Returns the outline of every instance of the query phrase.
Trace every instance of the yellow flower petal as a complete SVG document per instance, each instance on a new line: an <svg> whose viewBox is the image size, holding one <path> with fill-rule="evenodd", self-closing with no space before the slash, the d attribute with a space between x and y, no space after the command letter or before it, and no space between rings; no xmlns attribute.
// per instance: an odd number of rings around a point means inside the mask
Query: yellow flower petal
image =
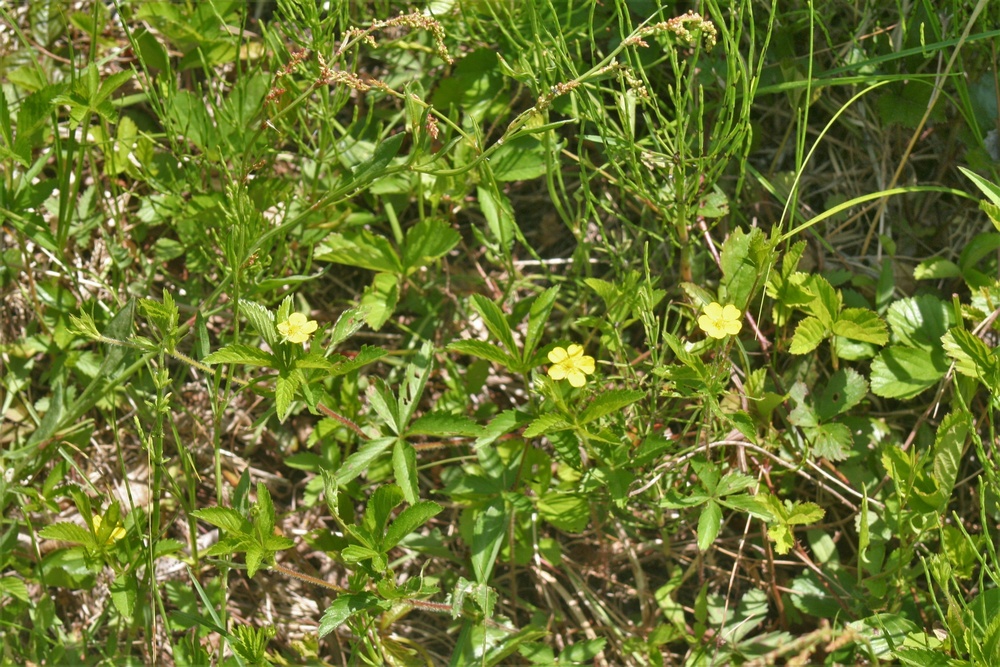
<svg viewBox="0 0 1000 667"><path fill-rule="evenodd" d="M720 303L713 302L704 307L704 313L698 319L698 325L708 336L719 339L724 338L728 335L734 335L742 329L740 318L742 314L740 310L731 304L727 304L724 308Z"/></svg>
<svg viewBox="0 0 1000 667"><path fill-rule="evenodd" d="M596 368L594 358L584 354L583 346L576 344L571 344L567 348L557 347L548 353L548 359L552 364L546 373L553 379L557 380L568 379L572 387L582 387L586 382L586 375L592 374Z"/></svg>
<svg viewBox="0 0 1000 667"><path fill-rule="evenodd" d="M301 313L292 313L287 320L278 324L276 328L286 341L296 344L303 344L309 340L311 334L317 330L319 324L314 320L307 320L306 316Z"/></svg>
<svg viewBox="0 0 1000 667"><path fill-rule="evenodd" d="M558 364L562 362L568 358L568 354L565 348L560 347L556 347L547 354L548 358L550 362L554 364Z"/></svg>

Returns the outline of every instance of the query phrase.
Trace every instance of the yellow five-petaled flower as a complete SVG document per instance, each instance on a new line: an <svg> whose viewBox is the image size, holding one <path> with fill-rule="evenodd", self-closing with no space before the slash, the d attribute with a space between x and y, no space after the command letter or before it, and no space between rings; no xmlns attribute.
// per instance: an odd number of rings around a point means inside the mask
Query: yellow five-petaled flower
<svg viewBox="0 0 1000 667"><path fill-rule="evenodd" d="M730 304L723 306L715 301L706 306L702 315L698 319L699 326L705 333L714 338L721 339L729 335L735 335L741 330L742 324L740 320L741 314L740 310Z"/></svg>
<svg viewBox="0 0 1000 667"><path fill-rule="evenodd" d="M117 525L111 532L106 541L106 543L111 543L117 541L126 536L126 532L121 525ZM103 521L102 515L93 515L93 526L95 535L100 532Z"/></svg>
<svg viewBox="0 0 1000 667"><path fill-rule="evenodd" d="M556 347L548 353L548 359L552 363L547 372L550 377L555 380L568 379L572 387L582 387L586 382L586 375L592 374L596 368L594 358L583 354L583 347L572 343L568 348Z"/></svg>
<svg viewBox="0 0 1000 667"><path fill-rule="evenodd" d="M312 333L316 330L318 326L315 320L307 320L305 315L298 313L292 313L286 321L282 322L277 325L278 332L283 336L286 341L296 344L303 344L308 341Z"/></svg>

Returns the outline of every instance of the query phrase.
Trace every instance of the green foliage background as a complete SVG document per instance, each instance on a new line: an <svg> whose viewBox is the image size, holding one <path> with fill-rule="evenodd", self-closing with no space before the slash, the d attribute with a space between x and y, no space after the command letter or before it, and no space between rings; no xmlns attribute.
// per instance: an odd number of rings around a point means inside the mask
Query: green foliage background
<svg viewBox="0 0 1000 667"><path fill-rule="evenodd" d="M1000 10L985 1L860 3L837 0L671 2L542 0L159 2L37 0L0 7L0 664L704 665L709 664L1000 664L997 438L1000 205L996 55ZM597 365L582 388L548 376L553 350L579 344ZM698 316L713 302L740 310L740 332L716 338ZM290 341L285 325L296 312L318 325L306 344Z"/></svg>

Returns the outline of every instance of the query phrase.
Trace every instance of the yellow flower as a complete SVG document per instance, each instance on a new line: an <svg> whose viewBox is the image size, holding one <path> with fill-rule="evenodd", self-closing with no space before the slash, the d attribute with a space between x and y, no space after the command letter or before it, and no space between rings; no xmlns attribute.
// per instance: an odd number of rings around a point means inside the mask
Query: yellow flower
<svg viewBox="0 0 1000 667"><path fill-rule="evenodd" d="M568 379L572 387L582 387L586 382L586 375L592 374L596 368L594 358L583 354L583 346L572 344L567 348L557 347L548 353L548 359L552 363L547 372L550 377L555 380Z"/></svg>
<svg viewBox="0 0 1000 667"><path fill-rule="evenodd" d="M729 335L735 335L741 330L742 324L740 320L741 311L729 303L724 307L717 302L713 302L705 307L704 312L698 319L699 326L705 333L714 338L721 339Z"/></svg>
<svg viewBox="0 0 1000 667"><path fill-rule="evenodd" d="M126 531L119 525L114 528L107 540L106 543L111 543L121 539L126 536ZM93 526L95 535L99 534L103 521L102 517L96 514L93 518Z"/></svg>
<svg viewBox="0 0 1000 667"><path fill-rule="evenodd" d="M298 313L292 313L287 320L278 324L276 328L286 341L297 344L303 344L308 341L311 335L318 327L316 320L307 320L305 315Z"/></svg>

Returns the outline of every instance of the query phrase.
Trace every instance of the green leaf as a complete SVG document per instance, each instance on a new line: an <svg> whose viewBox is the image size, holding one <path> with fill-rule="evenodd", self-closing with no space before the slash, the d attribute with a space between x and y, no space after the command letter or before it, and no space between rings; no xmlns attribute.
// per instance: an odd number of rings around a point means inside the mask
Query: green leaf
<svg viewBox="0 0 1000 667"><path fill-rule="evenodd" d="M502 194L489 189L483 186L477 186L477 198L493 238L504 250L509 251L517 234L513 208L508 198Z"/></svg>
<svg viewBox="0 0 1000 667"><path fill-rule="evenodd" d="M267 555L263 549L256 545L251 545L246 551L244 560L246 565L248 578L252 578L256 573L263 563Z"/></svg>
<svg viewBox="0 0 1000 667"><path fill-rule="evenodd" d="M570 493L550 492L540 497L537 502L537 508L541 517L554 526L569 533L580 533L586 528L591 518L589 504L586 496L578 493Z"/></svg>
<svg viewBox="0 0 1000 667"><path fill-rule="evenodd" d="M483 433L483 428L470 418L463 415L457 415L440 412L433 412L424 415L413 421L407 430L407 435L423 435L441 437L461 436L466 437L480 437Z"/></svg>
<svg viewBox="0 0 1000 667"><path fill-rule="evenodd" d="M405 537L416 530L433 517L440 513L444 509L438 504L431 501L420 501L403 510L396 518L386 531L382 546L385 551L393 548Z"/></svg>
<svg viewBox="0 0 1000 667"><path fill-rule="evenodd" d="M827 423L820 425L809 433L813 440L814 454L834 462L846 459L850 454L853 441L850 430L846 425L838 423Z"/></svg>
<svg viewBox="0 0 1000 667"><path fill-rule="evenodd" d="M497 498L476 513L471 550L471 560L477 583L488 583L504 537L508 516L505 510L505 505L503 499Z"/></svg>
<svg viewBox="0 0 1000 667"><path fill-rule="evenodd" d="M959 165L958 169L975 184L986 197L996 206L1000 206L1000 187L985 179L974 172Z"/></svg>
<svg viewBox="0 0 1000 667"><path fill-rule="evenodd" d="M357 230L346 233L331 233L316 249L315 259L397 275L404 272L403 264L392 245L386 238L366 230Z"/></svg>
<svg viewBox="0 0 1000 667"><path fill-rule="evenodd" d="M995 354L979 338L960 327L953 327L942 338L945 353L954 361L956 370L963 375L979 379L990 386L998 371L998 362Z"/></svg>
<svg viewBox="0 0 1000 667"><path fill-rule="evenodd" d="M885 322L880 319L877 314L870 310L863 308L848 308L843 310L831 327L834 334L850 339L884 346L888 341L888 332Z"/></svg>
<svg viewBox="0 0 1000 667"><path fill-rule="evenodd" d="M403 131L384 139L377 143L371 159L355 166L353 170L353 179L348 186L340 188L349 192L357 189L385 174L387 168L398 153L404 141L409 135Z"/></svg>
<svg viewBox="0 0 1000 667"><path fill-rule="evenodd" d="M936 505L938 510L943 512L952 497L962 457L972 427L969 413L961 411L955 411L947 415L942 421L937 431L931 461L931 476L936 483L938 496Z"/></svg>
<svg viewBox="0 0 1000 667"><path fill-rule="evenodd" d="M427 265L443 256L453 249L461 240L461 235L446 222L435 218L424 218L407 231L403 248L402 264L407 275L411 274L420 267Z"/></svg>
<svg viewBox="0 0 1000 667"><path fill-rule="evenodd" d="M28 590L24 580L13 574L9 574L4 576L0 577L0 594L5 594L15 598L20 601L26 603L30 601Z"/></svg>
<svg viewBox="0 0 1000 667"><path fill-rule="evenodd" d="M296 542L292 539L281 535L276 535L272 532L263 536L262 542L262 546L265 551L270 553L291 548L295 546Z"/></svg>
<svg viewBox="0 0 1000 667"><path fill-rule="evenodd" d="M961 269L956 263L941 257L935 257L920 262L914 269L913 275L916 280L934 280L956 278L962 275Z"/></svg>
<svg viewBox="0 0 1000 667"><path fill-rule="evenodd" d="M795 329L789 351L792 355L800 355L809 353L816 349L820 343L826 338L829 333L827 328L818 318L810 316L801 321Z"/></svg>
<svg viewBox="0 0 1000 667"><path fill-rule="evenodd" d="M381 419L397 436L402 432L402 420L400 415L398 402L385 381L377 377L374 382L368 387L367 396L369 404L375 411Z"/></svg>
<svg viewBox="0 0 1000 667"><path fill-rule="evenodd" d="M468 355L487 360L496 363L501 366L508 369L515 369L519 367L520 362L506 353L500 348L494 344L483 341L475 340L461 340L450 343L447 348L450 351Z"/></svg>
<svg viewBox="0 0 1000 667"><path fill-rule="evenodd" d="M718 483L715 490L716 496L726 496L737 493L745 489L757 484L756 479L751 476L735 471L730 471L725 474Z"/></svg>
<svg viewBox="0 0 1000 667"><path fill-rule="evenodd" d="M275 510L273 502L268 489L262 482L258 482L257 487L257 501L255 506L254 521L254 526L258 534L263 535L272 534L275 521Z"/></svg>
<svg viewBox="0 0 1000 667"><path fill-rule="evenodd" d="M370 466L372 462L392 446L396 441L396 437L385 437L368 441L357 450L345 459L341 467L336 470L335 478L337 485L344 485L354 479Z"/></svg>
<svg viewBox="0 0 1000 667"><path fill-rule="evenodd" d="M387 484L378 487L369 499L363 518L363 525L371 535L382 537L392 511L404 501L404 495L402 489L394 484Z"/></svg>
<svg viewBox="0 0 1000 667"><path fill-rule="evenodd" d="M556 413L546 413L533 420L525 429L523 433L524 438L529 439L537 437L544 434L552 433L572 428L572 424Z"/></svg>
<svg viewBox="0 0 1000 667"><path fill-rule="evenodd" d="M242 533L246 534L251 532L251 524L235 510L230 508L214 506L192 511L191 515L212 525L234 534Z"/></svg>
<svg viewBox="0 0 1000 667"><path fill-rule="evenodd" d="M527 331L525 336L523 356L526 361L532 358L545 332L545 327L559 292L559 287L555 286L546 290L536 297L532 303L529 313Z"/></svg>
<svg viewBox="0 0 1000 667"><path fill-rule="evenodd" d="M119 614L126 619L131 620L132 618L138 596L138 586L135 574L119 574L109 586L109 591L114 605Z"/></svg>
<svg viewBox="0 0 1000 667"><path fill-rule="evenodd" d="M283 423L289 413L297 391L301 383L301 376L297 371L292 373L279 375L276 379L275 390L275 403L276 411L279 421Z"/></svg>
<svg viewBox="0 0 1000 667"><path fill-rule="evenodd" d="M825 515L825 510L815 503L809 502L796 502L792 504L784 518L784 522L790 525L804 525L816 523L822 519ZM786 501L786 506L788 505L788 501Z"/></svg>
<svg viewBox="0 0 1000 667"><path fill-rule="evenodd" d="M559 657L560 661L559 664L583 664L591 662L598 655L603 651L607 641L603 636L598 638L572 644L561 651Z"/></svg>
<svg viewBox="0 0 1000 667"><path fill-rule="evenodd" d="M273 313L257 303L241 299L239 300L239 310L247 319L251 325L269 346L274 349L279 341Z"/></svg>
<svg viewBox="0 0 1000 667"><path fill-rule="evenodd" d="M521 136L509 141L494 152L490 159L490 164L496 180L500 182L532 180L541 176L546 173L546 162L544 149L542 143L536 138L529 136Z"/></svg>
<svg viewBox="0 0 1000 667"><path fill-rule="evenodd" d="M855 406L866 396L868 389L868 384L862 376L851 368L839 370L831 376L823 390L814 403L817 416L820 421L826 421L833 417L846 412Z"/></svg>
<svg viewBox="0 0 1000 667"><path fill-rule="evenodd" d="M697 530L697 542L699 550L704 553L712 546L721 529L721 525L722 513L720 505L714 500L710 499L702 509L699 519Z"/></svg>
<svg viewBox="0 0 1000 667"><path fill-rule="evenodd" d="M579 417L579 424L584 425L611 413L619 411L646 396L646 392L638 390L611 390L599 394L587 407Z"/></svg>
<svg viewBox="0 0 1000 667"><path fill-rule="evenodd" d="M768 531L768 536L774 543L775 552L781 555L785 555L791 550L794 545L794 538L791 530L786 524L780 524L769 527Z"/></svg>
<svg viewBox="0 0 1000 667"><path fill-rule="evenodd" d="M871 371L871 390L875 395L887 398L912 398L936 384L947 372L948 362L941 348L929 351L922 349L894 345L883 349L872 362Z"/></svg>
<svg viewBox="0 0 1000 667"><path fill-rule="evenodd" d="M384 349L368 345L364 345L360 351L355 355L353 359L342 361L338 361L330 373L333 376L339 376L347 374L375 361L384 357L387 353Z"/></svg>
<svg viewBox="0 0 1000 667"><path fill-rule="evenodd" d="M472 298L472 304L477 313L481 316L485 325L495 339L499 341L513 358L520 360L521 356L513 337L511 329L506 317L494 302L482 295L474 294Z"/></svg>
<svg viewBox="0 0 1000 667"><path fill-rule="evenodd" d="M364 313L364 321L374 330L378 331L392 315L395 310L399 296L397 275L389 273L377 273L373 278L372 282L366 289L360 300L360 308Z"/></svg>
<svg viewBox="0 0 1000 667"><path fill-rule="evenodd" d="M941 350L941 338L950 328L952 319L950 306L945 302L932 295L922 295L917 297L897 300L889 306L886 317L894 337L903 345L933 351Z"/></svg>
<svg viewBox="0 0 1000 667"><path fill-rule="evenodd" d="M230 344L206 356L202 361L207 364L233 363L260 367L277 368L277 359L271 354L261 349L241 344Z"/></svg>
<svg viewBox="0 0 1000 667"><path fill-rule="evenodd" d="M294 364L294 368L299 369L320 369L329 371L334 369L334 365L329 359L318 353L311 353L295 360Z"/></svg>
<svg viewBox="0 0 1000 667"><path fill-rule="evenodd" d="M363 309L356 307L344 311L338 318L331 331L330 347L334 348L360 330L364 324L364 316Z"/></svg>
<svg viewBox="0 0 1000 667"><path fill-rule="evenodd" d="M398 440L393 447L392 463L395 480L401 489L407 502L412 504L417 502L419 495L419 491L416 456L414 446L402 440Z"/></svg>
<svg viewBox="0 0 1000 667"><path fill-rule="evenodd" d="M838 317L842 307L842 297L839 291L834 288L826 278L816 274L809 274L805 281L804 286L814 296L806 306L805 310L818 319L826 327L830 327Z"/></svg>
<svg viewBox="0 0 1000 667"><path fill-rule="evenodd" d="M376 595L366 592L351 594L341 594L331 604L324 613L319 623L318 634L320 639L339 627L354 615L373 609L387 609L390 603L381 601Z"/></svg>
<svg viewBox="0 0 1000 667"><path fill-rule="evenodd" d="M93 545L94 541L93 537L88 530L74 523L66 522L59 522L43 527L38 533L40 538L54 540L59 540L76 544Z"/></svg>
<svg viewBox="0 0 1000 667"><path fill-rule="evenodd" d="M526 413L515 410L506 410L495 417L484 427L483 434L475 441L475 447L477 450L483 447L490 445L502 436L530 422L530 416Z"/></svg>
<svg viewBox="0 0 1000 667"><path fill-rule="evenodd" d="M723 245L720 260L723 275L721 295L725 301L744 311L767 271L773 264L773 253L767 238L759 228L753 227L748 233L738 229L733 231Z"/></svg>
<svg viewBox="0 0 1000 667"><path fill-rule="evenodd" d="M432 341L425 341L416 355L412 356L409 363L406 367L405 377L401 387L398 404L399 408L399 426L400 432L406 429L420 400L434 364L434 347Z"/></svg>

